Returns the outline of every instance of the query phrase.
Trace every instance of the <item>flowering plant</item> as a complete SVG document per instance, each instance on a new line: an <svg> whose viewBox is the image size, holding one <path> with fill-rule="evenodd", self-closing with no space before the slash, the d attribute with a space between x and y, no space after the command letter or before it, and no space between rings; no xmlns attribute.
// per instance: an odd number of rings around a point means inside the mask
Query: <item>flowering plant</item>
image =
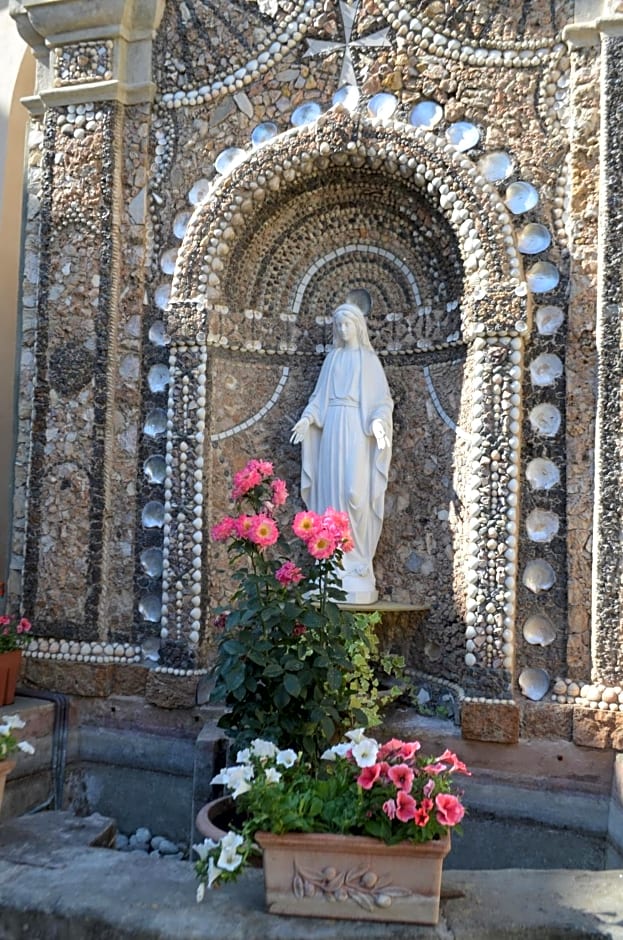
<svg viewBox="0 0 623 940"><path fill-rule="evenodd" d="M216 624L222 628L218 643L212 701L225 703L229 710L218 722L233 735L238 748L261 736L281 746L285 743L315 758L348 726L379 723L381 695L370 664L379 651L374 629L377 616L357 614L339 607L339 601L344 599L339 577L343 554L353 548L347 514L328 508L322 515L307 511L295 513L291 527L287 529L275 518L285 505L288 497L285 481L274 476L271 462L253 459L235 476L232 494L236 512L214 525L211 537L226 544L237 587L226 609L222 609ZM399 664L389 656L382 663L389 672Z"/></svg>
<svg viewBox="0 0 623 940"><path fill-rule="evenodd" d="M465 811L455 787L455 774L471 775L464 763L450 749L435 757L421 755L421 742L392 739L382 745L358 729L347 733L345 741L324 751L322 764L316 768L292 749L280 750L271 742L258 739L237 754L237 763L221 771L211 782L224 785L230 790L245 820L239 832L230 831L218 842L208 839L193 847L198 857L194 867L199 881L198 900L202 899L206 887L235 878L255 850L254 837L259 830L280 834L288 832L317 832L373 836L390 845L405 841L420 843L440 838L460 824Z"/></svg>
<svg viewBox="0 0 623 940"><path fill-rule="evenodd" d="M20 729L25 727L25 723L17 714L3 716L0 725L0 761L7 759L10 755L18 750L30 755L34 753L34 747L27 741L19 741L13 733L15 729Z"/></svg>
<svg viewBox="0 0 623 940"><path fill-rule="evenodd" d="M0 615L0 653L9 652L19 649L25 646L30 638L31 624L26 618L7 615Z"/></svg>

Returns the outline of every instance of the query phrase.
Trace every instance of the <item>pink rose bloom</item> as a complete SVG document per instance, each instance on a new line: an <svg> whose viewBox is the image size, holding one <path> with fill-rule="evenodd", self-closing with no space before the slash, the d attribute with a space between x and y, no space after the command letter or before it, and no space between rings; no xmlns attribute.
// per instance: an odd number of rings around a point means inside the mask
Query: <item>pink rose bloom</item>
<svg viewBox="0 0 623 940"><path fill-rule="evenodd" d="M398 765L389 767L388 774L389 778L399 790L410 792L414 778L414 771L406 764L400 764Z"/></svg>
<svg viewBox="0 0 623 940"><path fill-rule="evenodd" d="M408 822L413 819L414 819L416 810L416 801L402 789L397 792L396 803L396 815L399 820L403 822Z"/></svg>
<svg viewBox="0 0 623 940"><path fill-rule="evenodd" d="M237 529L236 520L230 516L226 516L212 528L211 535L212 539L216 541L225 541L237 533Z"/></svg>
<svg viewBox="0 0 623 940"><path fill-rule="evenodd" d="M262 481L262 476L258 470L254 469L249 465L234 475L234 485L232 491L232 499L237 500L247 494L250 490L259 485Z"/></svg>
<svg viewBox="0 0 623 940"><path fill-rule="evenodd" d="M325 559L329 558L334 554L336 547L336 541L324 527L312 535L307 542L307 547L310 554L317 559Z"/></svg>
<svg viewBox="0 0 623 940"><path fill-rule="evenodd" d="M367 767L364 767L357 780L357 784L362 788L368 790L372 788L379 778L381 771L381 765L377 763Z"/></svg>
<svg viewBox="0 0 623 940"><path fill-rule="evenodd" d="M272 490L272 499L274 506L278 507L284 505L287 499L288 495L287 487L285 481L279 478L273 480L271 488Z"/></svg>
<svg viewBox="0 0 623 940"><path fill-rule="evenodd" d="M436 796L435 801L437 819L441 825L453 826L460 822L464 815L464 808L457 797L451 794L441 793Z"/></svg>
<svg viewBox="0 0 623 940"><path fill-rule="evenodd" d="M257 472L264 478L271 476L274 472L273 463L269 461L254 459L247 465L252 471Z"/></svg>
<svg viewBox="0 0 623 940"><path fill-rule="evenodd" d="M6 616L7 615L4 615L0 616L0 626L10 625L10 617Z"/></svg>
<svg viewBox="0 0 623 940"><path fill-rule="evenodd" d="M31 622L27 618L22 618L19 623L18 630L21 626L21 632L28 632L31 630L32 626Z"/></svg>
<svg viewBox="0 0 623 940"><path fill-rule="evenodd" d="M262 548L264 548L275 543L279 537L279 530L274 520L270 517L261 513L254 518L249 536L250 540Z"/></svg>
<svg viewBox="0 0 623 940"><path fill-rule="evenodd" d="M471 775L471 773L466 766L453 752L448 749L446 749L443 754L436 758L437 762L450 762L449 772L459 772L465 775Z"/></svg>
<svg viewBox="0 0 623 940"><path fill-rule="evenodd" d="M383 804L382 808L385 813L389 819L393 820L396 815L396 804L393 799L389 799Z"/></svg>
<svg viewBox="0 0 623 940"><path fill-rule="evenodd" d="M299 583L303 577L302 571L291 561L287 561L276 571L275 576L278 582L283 586Z"/></svg>
<svg viewBox="0 0 623 940"><path fill-rule="evenodd" d="M255 517L242 514L235 520L236 526L236 532L239 538L245 539L249 539Z"/></svg>
<svg viewBox="0 0 623 940"><path fill-rule="evenodd" d="M314 512L308 511L303 511L296 514L294 518L292 528L297 536L306 542L315 534L319 526L319 518Z"/></svg>

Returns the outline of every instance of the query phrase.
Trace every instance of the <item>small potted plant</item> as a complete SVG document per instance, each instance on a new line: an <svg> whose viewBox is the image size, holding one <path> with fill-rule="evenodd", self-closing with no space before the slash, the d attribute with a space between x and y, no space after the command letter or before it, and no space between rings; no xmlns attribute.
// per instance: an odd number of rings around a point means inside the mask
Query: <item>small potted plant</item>
<svg viewBox="0 0 623 940"><path fill-rule="evenodd" d="M31 624L26 618L8 615L0 615L0 706L13 704L15 696L15 689L21 666L22 650L27 644L30 638Z"/></svg>
<svg viewBox="0 0 623 940"><path fill-rule="evenodd" d="M226 546L236 588L225 609L221 609L215 621L219 631L212 701L228 706L219 723L234 740L234 746L241 749L257 736L299 750L314 760L350 726L379 724L381 710L400 690L381 692L372 664L390 674L401 665L400 658L380 656L374 627L379 615L355 612L339 605L344 599L339 576L343 555L353 548L347 514L329 507L322 515L303 510L295 514L290 525L282 521L288 496L285 481L275 476L271 461L251 460L235 477L232 494L235 511L213 526L212 537Z"/></svg>
<svg viewBox="0 0 623 940"><path fill-rule="evenodd" d="M348 732L344 741L326 750L319 765L290 748L283 750L260 738L238 753L236 764L222 770L212 782L228 787L244 820L238 831L214 832L194 848L198 858L195 868L199 881L198 900L203 899L206 889L237 877L260 845L263 852L267 906L271 912L311 916L434 924L438 921L442 863L450 848L450 832L459 825L465 813L455 775L469 773L464 763L448 749L436 757L422 755L419 742L393 739L381 745L361 729Z"/></svg>
<svg viewBox="0 0 623 940"><path fill-rule="evenodd" d="M5 715L0 718L0 808L3 798L6 778L15 766L15 762L9 758L18 751L30 754L34 754L34 747L27 741L18 739L15 734L15 730L25 727L25 723L18 714L13 715Z"/></svg>

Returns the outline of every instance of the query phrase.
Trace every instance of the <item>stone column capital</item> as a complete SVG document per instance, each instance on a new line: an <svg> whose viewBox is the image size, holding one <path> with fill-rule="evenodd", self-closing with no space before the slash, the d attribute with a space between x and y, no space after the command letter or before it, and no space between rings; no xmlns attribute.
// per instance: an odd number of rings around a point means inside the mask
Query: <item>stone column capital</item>
<svg viewBox="0 0 623 940"><path fill-rule="evenodd" d="M43 67L39 74L37 92L33 98L24 100L24 104L33 111L87 101L118 101L124 104L133 104L152 100L155 90L152 80L151 67L152 44L164 10L165 0L108 0L104 3L97 3L92 0L11 0L10 12L22 37L33 50Z"/></svg>
<svg viewBox="0 0 623 940"><path fill-rule="evenodd" d="M612 37L623 36L623 9L621 11L582 22L576 22L565 27L563 31L563 38L568 44L571 49L576 49L599 45L603 37Z"/></svg>

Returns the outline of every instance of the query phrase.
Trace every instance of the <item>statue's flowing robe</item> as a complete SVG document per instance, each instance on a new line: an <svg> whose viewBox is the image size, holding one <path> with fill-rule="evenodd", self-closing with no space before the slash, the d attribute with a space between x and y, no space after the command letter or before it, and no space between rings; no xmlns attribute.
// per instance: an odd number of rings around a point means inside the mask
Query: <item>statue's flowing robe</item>
<svg viewBox="0 0 623 940"><path fill-rule="evenodd" d="M329 506L348 513L355 550L344 557L345 568L356 574L369 574L381 531L391 452L393 402L381 363L373 351L363 348L338 347L329 352L324 362L313 393L303 413L312 423L303 441L301 488L302 499L310 510L321 513ZM387 437L387 447L379 449L371 427L376 418L381 420Z"/></svg>

